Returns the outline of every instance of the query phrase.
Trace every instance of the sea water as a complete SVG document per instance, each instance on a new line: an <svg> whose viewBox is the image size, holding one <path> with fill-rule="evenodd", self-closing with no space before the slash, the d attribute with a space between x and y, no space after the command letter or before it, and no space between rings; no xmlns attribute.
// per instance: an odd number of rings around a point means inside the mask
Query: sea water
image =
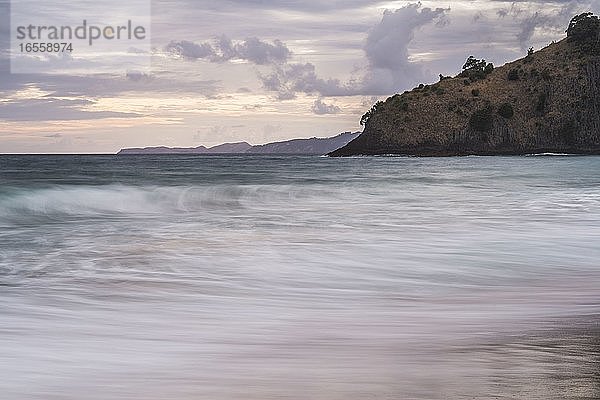
<svg viewBox="0 0 600 400"><path fill-rule="evenodd" d="M98 399L264 399L367 399L600 398L598 319L600 308L600 157L563 156L428 158L376 157L338 159L306 156L245 156L0 156L0 398L7 400Z"/></svg>

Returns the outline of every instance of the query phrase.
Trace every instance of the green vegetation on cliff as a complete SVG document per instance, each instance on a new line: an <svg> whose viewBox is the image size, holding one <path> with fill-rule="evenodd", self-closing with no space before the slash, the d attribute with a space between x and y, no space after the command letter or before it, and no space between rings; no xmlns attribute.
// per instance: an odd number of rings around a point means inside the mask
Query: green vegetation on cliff
<svg viewBox="0 0 600 400"><path fill-rule="evenodd" d="M590 12L574 17L567 30L567 38L535 52L531 48L526 57L497 68L483 60L470 56L463 67L463 71L455 77L440 76L440 81L430 85L422 84L410 91L395 95L373 106L360 120L366 126L362 135L330 155L341 156L364 154L400 154L430 156L516 154L544 152L559 152L583 154L600 154L600 19Z"/></svg>

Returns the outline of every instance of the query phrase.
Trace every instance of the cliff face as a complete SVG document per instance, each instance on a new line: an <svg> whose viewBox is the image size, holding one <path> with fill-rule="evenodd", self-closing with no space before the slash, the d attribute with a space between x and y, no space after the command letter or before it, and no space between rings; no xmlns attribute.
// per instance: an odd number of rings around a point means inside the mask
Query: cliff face
<svg viewBox="0 0 600 400"><path fill-rule="evenodd" d="M332 156L395 154L427 156L527 154L548 152L586 154L600 154L600 52L597 40L583 44L569 38L549 46L524 58L495 69L474 80L464 73L454 78L444 78L438 83L421 87L389 98L372 109L361 135L344 147L331 153Z"/></svg>

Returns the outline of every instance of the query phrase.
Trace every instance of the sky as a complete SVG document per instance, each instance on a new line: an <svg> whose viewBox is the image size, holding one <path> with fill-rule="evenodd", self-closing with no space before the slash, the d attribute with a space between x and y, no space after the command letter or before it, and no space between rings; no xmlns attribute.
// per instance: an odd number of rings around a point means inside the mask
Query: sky
<svg viewBox="0 0 600 400"><path fill-rule="evenodd" d="M295 138L333 136L342 132L360 130L360 117L375 102L418 85L437 81L439 74L456 75L470 54L500 65L525 55L529 46L538 49L563 38L571 16L586 11L600 12L600 0L576 1L424 1L420 2L355 0L212 0L153 0L148 21L149 47L128 52L147 56L148 68L131 70L124 54L111 56L112 70L100 69L87 54L73 57L79 68L66 68L59 59L35 59L39 72L27 73L11 70L10 38L12 34L10 1L0 0L0 153L113 153L124 147L165 146L191 147L241 141L257 144ZM85 0L68 2L72 7L65 7L64 0L39 0L44 14L68 17L70 12L93 17L102 12L110 14L104 2ZM17 2L34 0L12 0L13 11Z"/></svg>

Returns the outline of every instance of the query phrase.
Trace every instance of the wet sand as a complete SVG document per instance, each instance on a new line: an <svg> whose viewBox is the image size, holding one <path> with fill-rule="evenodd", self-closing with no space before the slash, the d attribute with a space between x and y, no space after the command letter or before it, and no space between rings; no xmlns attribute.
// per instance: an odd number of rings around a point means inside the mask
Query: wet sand
<svg viewBox="0 0 600 400"><path fill-rule="evenodd" d="M600 399L600 315L589 315L562 319L545 321L541 327L528 332L510 335L475 346L469 344L455 349L454 360L464 358L464 362L473 361L481 367L481 372L486 371L487 379L480 380L481 376L473 376L473 383L478 386L476 382L485 382L484 387L479 387L469 395L469 390L458 390L454 393L447 393L448 398L467 399L554 399L585 400Z"/></svg>

